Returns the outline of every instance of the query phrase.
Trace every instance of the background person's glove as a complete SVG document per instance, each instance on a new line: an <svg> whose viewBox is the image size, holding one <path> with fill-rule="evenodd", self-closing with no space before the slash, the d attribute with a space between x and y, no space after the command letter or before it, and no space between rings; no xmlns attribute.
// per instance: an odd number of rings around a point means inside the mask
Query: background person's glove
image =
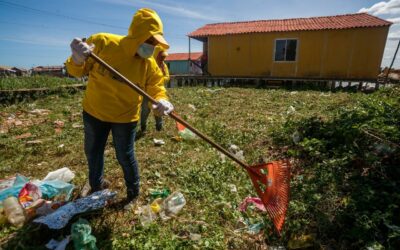
<svg viewBox="0 0 400 250"><path fill-rule="evenodd" d="M167 115L173 111L174 109L173 105L168 101L163 99L158 101L158 104L154 104L152 105L154 114L157 116L160 116Z"/></svg>
<svg viewBox="0 0 400 250"><path fill-rule="evenodd" d="M85 61L94 47L94 45L89 45L85 42L84 42L79 38L74 38L71 43L70 45L72 53L72 57L71 55L73 62L77 65L82 65Z"/></svg>

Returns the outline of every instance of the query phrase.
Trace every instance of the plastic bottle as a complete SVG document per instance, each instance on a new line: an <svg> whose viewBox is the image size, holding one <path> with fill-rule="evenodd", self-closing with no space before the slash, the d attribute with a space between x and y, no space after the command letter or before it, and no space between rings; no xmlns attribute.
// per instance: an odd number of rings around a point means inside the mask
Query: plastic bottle
<svg viewBox="0 0 400 250"><path fill-rule="evenodd" d="M176 191L176 192L173 193L168 197L164 200L164 208L167 214L172 214L176 215L183 207L186 203L186 201L182 193Z"/></svg>
<svg viewBox="0 0 400 250"><path fill-rule="evenodd" d="M140 215L140 221L143 226L146 226L154 221L157 217L158 216L154 213L149 205L147 205L143 207Z"/></svg>
<svg viewBox="0 0 400 250"><path fill-rule="evenodd" d="M10 223L15 226L19 227L23 226L24 223L26 218L24 212L24 210L16 197L10 196L12 197L9 197L3 201L3 206L5 214L9 222Z"/></svg>

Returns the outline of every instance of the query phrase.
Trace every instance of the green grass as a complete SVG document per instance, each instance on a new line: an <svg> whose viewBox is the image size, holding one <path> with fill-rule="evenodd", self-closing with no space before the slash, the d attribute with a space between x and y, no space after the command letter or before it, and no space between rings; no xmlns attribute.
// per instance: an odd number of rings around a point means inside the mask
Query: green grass
<svg viewBox="0 0 400 250"><path fill-rule="evenodd" d="M326 122L333 122L342 111L357 107L368 98L375 100L383 99L398 100L397 95L375 94L370 96L354 93L322 93L318 91L294 91L257 89L184 87L169 90L169 94L179 114L190 123L225 147L234 144L244 150L245 161L251 164L288 157L293 161L292 198L289 208L288 219L281 238L272 233L272 225L267 216L252 210L242 214L236 208L246 196L256 196L250 180L244 170L230 160L222 161L216 151L205 142L176 142L171 138L177 134L174 122L168 117L165 121L165 130L161 133L154 131L154 121L150 116L148 128L152 131L136 143L136 152L141 174L141 195L137 205L149 204L149 189L160 189L167 187L173 191L181 190L188 202L177 218L165 222L158 220L148 227L141 226L135 213L109 208L88 217L99 246L103 249L256 249L270 245L287 245L291 238L296 236L316 234L313 244L316 248L330 247L335 248L346 246L345 239L339 240L341 231L329 232L340 227L325 226L337 222L333 220L338 210L334 207L347 196L340 190L333 189L329 193L330 178L323 179L325 191L314 189L311 182L303 183L301 179L312 180L318 168L306 170L311 162L304 158L302 149L317 146L309 144L299 149L289 139L295 129L308 126L306 122L314 117ZM73 182L79 190L87 179L87 166L83 151L83 137L82 128L76 128L81 122L81 101L83 92L72 95L53 95L33 101L1 107L0 116L0 167L0 178L9 177L19 173L34 179L41 179L50 171L67 166L77 174ZM0 243L9 248L28 247L35 249L42 247L52 237L69 234L68 229L60 232L51 232L29 225L20 230L7 226L0 230ZM123 199L125 192L122 171L117 162L110 138L106 150L105 177L112 182L111 189L118 191L118 199ZM249 234L245 231L236 231L240 219L248 219L251 223L264 222L264 231L256 235ZM57 119L66 122L61 134L54 133L54 123ZM46 117L29 113L35 109L47 109L51 112ZM166 145L157 148L153 145L152 138L164 139ZM23 123L17 126L9 124L9 117L17 118ZM188 237L191 233L201 234L201 240L193 241ZM28 132L32 134L30 138L14 139L20 135ZM316 199L325 201L318 204L317 211L314 206ZM41 140L41 144L28 144L33 140ZM231 192L231 183L237 187L237 192ZM368 242L364 242L357 246L366 246ZM314 163L322 159L312 159ZM376 242L385 243L377 238ZM194 105L195 110L188 105Z"/></svg>
<svg viewBox="0 0 400 250"><path fill-rule="evenodd" d="M0 77L0 90L14 90L23 89L46 88L56 88L62 85L69 85L81 83L75 79L71 78L65 78L46 76L28 76L24 77Z"/></svg>

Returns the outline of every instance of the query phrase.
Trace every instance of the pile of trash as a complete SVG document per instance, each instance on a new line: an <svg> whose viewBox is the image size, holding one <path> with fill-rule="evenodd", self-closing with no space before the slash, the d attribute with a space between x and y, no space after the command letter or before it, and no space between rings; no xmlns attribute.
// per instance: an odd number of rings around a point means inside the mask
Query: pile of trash
<svg viewBox="0 0 400 250"><path fill-rule="evenodd" d="M147 205L139 207L134 211L140 218L140 222L143 226L147 226L157 219L158 217L165 221L174 217L178 214L185 205L186 201L184 196L181 192L177 191L169 195L170 191L168 189L164 189L160 191L158 190L154 190L150 192L151 202Z"/></svg>
<svg viewBox="0 0 400 250"><path fill-rule="evenodd" d="M67 226L68 222L76 215L99 209L104 207L116 196L116 192L113 192L107 189L93 193L86 197L70 201L74 185L70 183L75 175L69 168L65 167L51 172L42 180L30 180L22 175L18 175L8 179L0 180L0 227L5 226L8 224L18 228L32 221L35 223L46 225L49 229L59 230ZM91 228L89 223L85 220L81 218L71 226L71 235L60 241L50 240L46 246L49 249L64 249L72 239L76 249L97 249L95 237L91 235Z"/></svg>

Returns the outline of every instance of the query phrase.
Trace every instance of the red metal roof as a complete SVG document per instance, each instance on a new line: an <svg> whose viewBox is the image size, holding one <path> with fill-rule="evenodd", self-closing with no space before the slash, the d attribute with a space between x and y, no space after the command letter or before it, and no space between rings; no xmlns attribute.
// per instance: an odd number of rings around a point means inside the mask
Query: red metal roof
<svg viewBox="0 0 400 250"><path fill-rule="evenodd" d="M208 24L187 35L192 38L233 34L256 33L279 32L302 31L321 30L346 29L368 27L390 26L393 23L365 13L359 13L353 14L319 17L274 20L264 20L240 22L233 22Z"/></svg>
<svg viewBox="0 0 400 250"><path fill-rule="evenodd" d="M188 60L189 57L189 53L170 53L165 60L168 61L184 61ZM200 60L201 56L202 56L202 52L192 52L190 55L191 60Z"/></svg>

